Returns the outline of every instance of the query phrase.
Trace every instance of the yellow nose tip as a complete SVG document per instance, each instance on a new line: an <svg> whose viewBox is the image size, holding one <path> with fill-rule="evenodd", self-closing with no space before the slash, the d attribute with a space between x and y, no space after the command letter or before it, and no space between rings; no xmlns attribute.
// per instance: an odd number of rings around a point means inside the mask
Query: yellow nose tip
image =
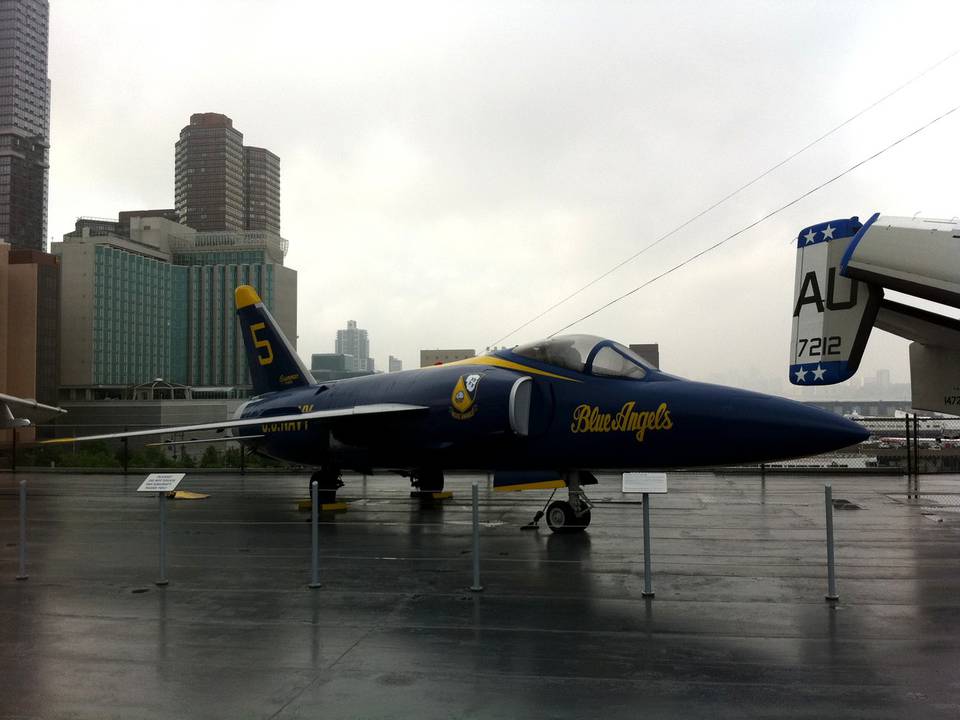
<svg viewBox="0 0 960 720"><path fill-rule="evenodd" d="M248 285L241 285L236 288L235 295L236 308L239 309L261 302L261 299L254 288Z"/></svg>

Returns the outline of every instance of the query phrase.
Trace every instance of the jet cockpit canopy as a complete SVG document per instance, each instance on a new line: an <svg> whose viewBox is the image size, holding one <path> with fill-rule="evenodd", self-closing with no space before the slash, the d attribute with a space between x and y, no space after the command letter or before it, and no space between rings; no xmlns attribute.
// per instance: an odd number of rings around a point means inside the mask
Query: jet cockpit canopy
<svg viewBox="0 0 960 720"><path fill-rule="evenodd" d="M553 337L538 341L517 346L511 350L514 354L565 369L599 376L638 379L643 379L652 366L629 348L617 342L596 336L583 334L573 334Z"/></svg>

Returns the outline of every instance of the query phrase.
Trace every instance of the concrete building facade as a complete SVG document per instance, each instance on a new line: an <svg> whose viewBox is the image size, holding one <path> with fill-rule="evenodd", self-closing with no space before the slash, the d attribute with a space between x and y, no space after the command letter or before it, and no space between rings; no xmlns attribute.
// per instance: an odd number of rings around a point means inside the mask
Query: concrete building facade
<svg viewBox="0 0 960 720"><path fill-rule="evenodd" d="M59 293L60 266L55 256L33 250L17 249L6 243L0 242L0 392L27 398L33 398L45 404L55 405L58 393ZM11 432L0 431L0 444L11 440ZM32 436L32 431L25 431L20 437L25 440Z"/></svg>
<svg viewBox="0 0 960 720"><path fill-rule="evenodd" d="M402 371L403 367L402 362L400 359L390 355L388 359L388 372L397 372Z"/></svg>
<svg viewBox="0 0 960 720"><path fill-rule="evenodd" d="M78 228L53 247L63 262L61 380L69 396L76 396L75 389L90 386L110 386L121 388L159 378L190 386L249 386L249 372L235 315L233 293L238 284L254 285L292 342L296 343L296 271L281 265L286 242L270 233L199 233L165 217L130 216L124 232L101 222L94 231L88 221L78 221Z"/></svg>
<svg viewBox="0 0 960 720"><path fill-rule="evenodd" d="M659 351L659 343L647 343L645 344L630 344L629 348L653 366L659 368L660 364Z"/></svg>
<svg viewBox="0 0 960 720"><path fill-rule="evenodd" d="M423 350L420 350L420 367L425 367L452 362L473 357L477 355L474 349L433 349Z"/></svg>
<svg viewBox="0 0 960 720"><path fill-rule="evenodd" d="M47 76L49 21L49 3L45 0L0 0L0 240L5 240L16 247L45 251L50 111L50 82Z"/></svg>

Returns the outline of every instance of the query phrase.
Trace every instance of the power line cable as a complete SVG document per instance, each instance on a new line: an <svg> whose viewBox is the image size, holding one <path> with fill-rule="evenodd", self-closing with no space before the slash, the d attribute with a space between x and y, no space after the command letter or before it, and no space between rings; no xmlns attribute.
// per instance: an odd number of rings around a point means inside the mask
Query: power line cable
<svg viewBox="0 0 960 720"><path fill-rule="evenodd" d="M753 179L737 188L687 220L661 236L632 255L618 263L605 272L553 304L534 317L512 330L491 345L495 347L504 340L523 329L628 264L664 240L670 237L740 193L758 182L773 172L893 96L953 58L960 53L960 47L851 116L842 122L775 164Z"/></svg>
<svg viewBox="0 0 960 720"><path fill-rule="evenodd" d="M873 160L912 137L922 132L960 109L959 104L878 151L851 166L837 175L821 183L792 200L712 245L702 250L678 264L654 277L626 293L617 297L578 319L566 325L548 336L552 337L589 318L630 296L703 256L781 212L860 167Z"/></svg>

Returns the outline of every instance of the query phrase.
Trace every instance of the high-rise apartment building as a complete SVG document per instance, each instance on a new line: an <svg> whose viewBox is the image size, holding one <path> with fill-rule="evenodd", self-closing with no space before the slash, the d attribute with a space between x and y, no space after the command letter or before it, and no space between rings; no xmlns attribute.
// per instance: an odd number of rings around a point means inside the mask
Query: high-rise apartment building
<svg viewBox="0 0 960 720"><path fill-rule="evenodd" d="M49 8L48 0L0 0L0 237L16 247L41 251L45 249L50 108L50 84L47 74Z"/></svg>
<svg viewBox="0 0 960 720"><path fill-rule="evenodd" d="M175 145L175 203L181 223L199 231L232 230L243 230L245 223L244 210L243 135L234 128L231 118L217 113L196 113L190 116L190 124L181 130L179 139Z"/></svg>
<svg viewBox="0 0 960 720"><path fill-rule="evenodd" d="M264 148L244 146L244 185L245 229L250 230L266 230L280 234L280 161L278 156Z"/></svg>
<svg viewBox="0 0 960 720"><path fill-rule="evenodd" d="M199 231L263 230L280 234L280 158L266 148L244 147L242 133L235 129L231 118L218 113L194 113L189 124L181 130L175 153L175 202L180 222Z"/></svg>
<svg viewBox="0 0 960 720"><path fill-rule="evenodd" d="M369 355L369 343L367 331L357 327L356 321L349 319L346 329L337 330L335 352L348 356L346 370L353 371L370 371L374 369L373 362Z"/></svg>

